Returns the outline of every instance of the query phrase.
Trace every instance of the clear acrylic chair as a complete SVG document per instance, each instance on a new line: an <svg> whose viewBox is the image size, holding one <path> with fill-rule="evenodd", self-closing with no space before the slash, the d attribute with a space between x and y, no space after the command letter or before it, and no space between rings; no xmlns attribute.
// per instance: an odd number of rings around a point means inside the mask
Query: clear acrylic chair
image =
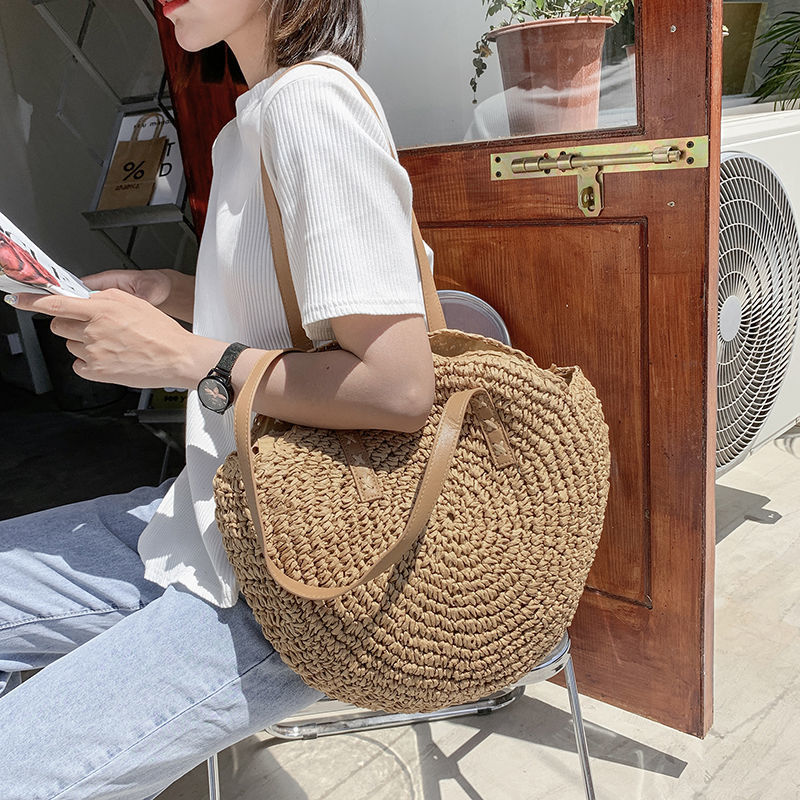
<svg viewBox="0 0 800 800"><path fill-rule="evenodd" d="M570 650L570 637L565 633L559 643L520 680L513 686L476 701L428 713L408 714L373 712L327 698L321 700L295 716L266 728L267 732L281 739L305 739L433 721L475 714L487 714L508 706L523 694L525 685L547 680L563 671L567 688L574 732L584 785L586 800L595 800L587 744ZM510 345L510 336L502 318L492 306L474 295L458 290L439 290L438 294L448 327L486 336ZM217 754L208 759L209 800L221 800Z"/></svg>

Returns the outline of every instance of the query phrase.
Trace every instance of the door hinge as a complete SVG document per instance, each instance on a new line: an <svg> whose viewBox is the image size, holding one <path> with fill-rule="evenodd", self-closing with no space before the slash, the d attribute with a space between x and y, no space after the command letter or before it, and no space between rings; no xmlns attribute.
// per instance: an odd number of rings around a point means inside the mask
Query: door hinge
<svg viewBox="0 0 800 800"><path fill-rule="evenodd" d="M588 217L598 217L604 207L604 175L611 172L620 172L707 168L709 161L709 140L707 136L580 146L570 151L560 151L557 155L550 150L495 153L491 155L491 180L499 181L545 177L577 176L578 185L578 208Z"/></svg>

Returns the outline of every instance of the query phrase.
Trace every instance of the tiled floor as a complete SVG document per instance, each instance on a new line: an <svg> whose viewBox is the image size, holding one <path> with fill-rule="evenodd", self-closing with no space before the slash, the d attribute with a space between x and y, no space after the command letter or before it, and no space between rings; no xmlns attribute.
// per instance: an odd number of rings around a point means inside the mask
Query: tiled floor
<svg viewBox="0 0 800 800"><path fill-rule="evenodd" d="M800 526L800 436L768 445L721 479L718 488L718 534L716 584L715 723L703 741L587 698L582 700L598 800L800 800ZM493 715L301 742L278 741L266 735L253 737L220 754L223 800L532 800L536 798L582 799L583 794L565 690L553 684L537 684L512 706ZM159 800L200 800L207 796L205 766L200 766L161 795Z"/></svg>

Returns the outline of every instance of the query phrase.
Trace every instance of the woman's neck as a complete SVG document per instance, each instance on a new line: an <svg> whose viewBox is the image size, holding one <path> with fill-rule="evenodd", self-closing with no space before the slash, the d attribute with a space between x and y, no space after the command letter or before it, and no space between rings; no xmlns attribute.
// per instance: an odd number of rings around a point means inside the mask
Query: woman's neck
<svg viewBox="0 0 800 800"><path fill-rule="evenodd" d="M226 41L234 54L247 84L249 89L275 72L277 68L272 51L268 46L267 27L267 19L265 14L258 19L264 20L262 24L253 24L243 27L230 36Z"/></svg>

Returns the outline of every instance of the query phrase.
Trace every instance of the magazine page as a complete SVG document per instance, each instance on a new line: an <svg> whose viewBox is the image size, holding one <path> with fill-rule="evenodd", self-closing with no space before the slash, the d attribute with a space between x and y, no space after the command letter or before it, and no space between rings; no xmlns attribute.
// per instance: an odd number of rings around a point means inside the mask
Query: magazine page
<svg viewBox="0 0 800 800"><path fill-rule="evenodd" d="M7 293L27 292L38 294L57 294L74 297L87 298L92 293L76 276L56 264L4 215L0 212L0 291Z"/></svg>

